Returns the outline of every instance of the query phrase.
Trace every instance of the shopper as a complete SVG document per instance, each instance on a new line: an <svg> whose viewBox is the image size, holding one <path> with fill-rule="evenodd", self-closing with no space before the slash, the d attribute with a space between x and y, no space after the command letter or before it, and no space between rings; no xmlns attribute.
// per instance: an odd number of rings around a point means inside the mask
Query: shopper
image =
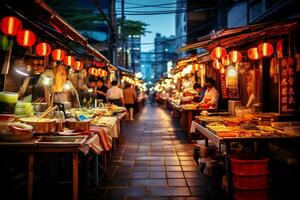
<svg viewBox="0 0 300 200"><path fill-rule="evenodd" d="M205 80L206 84L205 83L206 89L203 99L200 104L201 106L206 108L217 109L218 107L219 93L215 87L215 80L209 77L208 76Z"/></svg>
<svg viewBox="0 0 300 200"><path fill-rule="evenodd" d="M104 80L101 78L97 80L96 92L98 100L103 100L101 101L106 102L107 91L108 89L104 84Z"/></svg>
<svg viewBox="0 0 300 200"><path fill-rule="evenodd" d="M129 111L129 119L132 121L134 121L133 115L134 113L134 103L136 98L136 94L135 90L131 87L131 84L127 83L126 82L125 87L123 91L124 97L124 103L127 110L128 113Z"/></svg>
<svg viewBox="0 0 300 200"><path fill-rule="evenodd" d="M112 80L112 86L109 90L108 88L107 94L107 98L108 102L116 105L121 106L124 104L123 94L123 90L118 87L118 83L115 79L113 82Z"/></svg>

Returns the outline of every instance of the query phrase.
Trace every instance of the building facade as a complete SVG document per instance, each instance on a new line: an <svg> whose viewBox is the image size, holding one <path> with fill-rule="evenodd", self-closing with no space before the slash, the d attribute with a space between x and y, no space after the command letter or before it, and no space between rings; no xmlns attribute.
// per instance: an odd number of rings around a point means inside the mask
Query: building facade
<svg viewBox="0 0 300 200"><path fill-rule="evenodd" d="M127 41L126 48L128 63L128 68L132 70L132 71L136 73L141 72L141 61L140 63L141 57L141 36L139 35L129 35Z"/></svg>
<svg viewBox="0 0 300 200"><path fill-rule="evenodd" d="M174 63L177 59L176 49L176 45L175 42L176 38L175 36L171 36L169 37L163 36L159 33L157 33L155 38L154 41L154 55L155 61L153 66L154 80L155 81L159 80L166 71L167 73L168 68L167 66L168 62L172 62Z"/></svg>
<svg viewBox="0 0 300 200"><path fill-rule="evenodd" d="M150 52L141 52L141 71L143 75L143 80L145 80L147 82L151 81L153 76L153 69L155 62L155 56L153 51L148 51Z"/></svg>

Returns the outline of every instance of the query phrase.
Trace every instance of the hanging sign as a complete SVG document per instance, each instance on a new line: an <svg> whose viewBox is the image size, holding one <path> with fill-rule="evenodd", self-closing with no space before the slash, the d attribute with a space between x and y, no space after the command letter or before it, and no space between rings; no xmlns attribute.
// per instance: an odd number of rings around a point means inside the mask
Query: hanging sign
<svg viewBox="0 0 300 200"><path fill-rule="evenodd" d="M295 89L295 70L293 66L291 65L285 64L280 67L280 104L279 102L280 108L280 113L290 114L296 112L296 108Z"/></svg>
<svg viewBox="0 0 300 200"><path fill-rule="evenodd" d="M225 73L220 73L220 77L221 87L222 96L225 100L226 99L228 98L228 93L226 85L226 77Z"/></svg>

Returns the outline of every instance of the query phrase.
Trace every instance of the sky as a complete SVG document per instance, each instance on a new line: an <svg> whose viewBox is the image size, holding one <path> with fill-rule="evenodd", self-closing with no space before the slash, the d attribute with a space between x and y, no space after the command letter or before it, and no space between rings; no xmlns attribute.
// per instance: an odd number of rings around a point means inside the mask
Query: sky
<svg viewBox="0 0 300 200"><path fill-rule="evenodd" d="M142 36L141 40L142 44L145 43L154 43L155 33L160 33L165 36L175 35L175 14L151 15L126 15L126 19L143 21L148 24L147 30L152 32L145 35L146 36ZM176 10L176 4L169 4L170 3L176 3L176 0L125 0L125 14L128 10L130 13L138 11L155 11ZM148 51L154 49L154 44L149 45L141 45L142 51ZM142 5L156 5L158 4L167 4L169 5L165 5L153 7L145 7ZM120 7L118 5L117 10L120 10ZM138 8L131 8L133 7L140 7ZM120 0L116 1L120 3ZM143 4L141 5L135 5L137 4Z"/></svg>

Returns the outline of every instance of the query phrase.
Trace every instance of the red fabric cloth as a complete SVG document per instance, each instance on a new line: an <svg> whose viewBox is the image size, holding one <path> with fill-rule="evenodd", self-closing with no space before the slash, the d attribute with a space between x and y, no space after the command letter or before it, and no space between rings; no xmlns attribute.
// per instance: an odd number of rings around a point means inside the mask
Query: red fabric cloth
<svg viewBox="0 0 300 200"><path fill-rule="evenodd" d="M101 145L105 151L107 151L111 150L112 146L112 144L109 138L107 133L104 128L99 127L95 126L91 126L90 128L92 132L95 132L93 133L98 134L100 141Z"/></svg>

